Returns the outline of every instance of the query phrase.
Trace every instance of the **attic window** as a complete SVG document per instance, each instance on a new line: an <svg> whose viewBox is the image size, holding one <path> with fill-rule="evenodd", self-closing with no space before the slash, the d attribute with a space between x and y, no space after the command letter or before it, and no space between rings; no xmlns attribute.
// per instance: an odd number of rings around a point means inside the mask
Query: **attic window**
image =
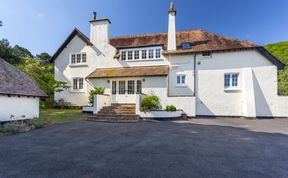
<svg viewBox="0 0 288 178"><path fill-rule="evenodd" d="M191 49L192 48L190 43L186 42L188 43L182 43L181 46L182 49Z"/></svg>
<svg viewBox="0 0 288 178"><path fill-rule="evenodd" d="M203 52L202 55L204 57L211 57L211 52L207 51L208 52Z"/></svg>

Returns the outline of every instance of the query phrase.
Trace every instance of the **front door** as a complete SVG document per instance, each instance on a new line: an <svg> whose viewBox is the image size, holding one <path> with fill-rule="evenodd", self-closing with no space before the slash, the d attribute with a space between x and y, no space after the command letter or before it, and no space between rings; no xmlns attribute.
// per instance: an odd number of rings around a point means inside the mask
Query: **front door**
<svg viewBox="0 0 288 178"><path fill-rule="evenodd" d="M113 80L111 84L111 89L112 103L135 103L136 101L136 93L139 89L139 81L141 82L141 80L129 80L120 79L118 80ZM137 87L134 86L138 85L137 86Z"/></svg>

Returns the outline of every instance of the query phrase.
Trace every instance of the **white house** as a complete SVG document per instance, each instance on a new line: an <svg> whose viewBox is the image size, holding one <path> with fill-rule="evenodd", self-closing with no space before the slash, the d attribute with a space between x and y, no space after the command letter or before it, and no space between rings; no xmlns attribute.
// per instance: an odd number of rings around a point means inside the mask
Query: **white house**
<svg viewBox="0 0 288 178"><path fill-rule="evenodd" d="M135 93L140 93L148 95L157 95L160 99L163 107L169 104L173 104L179 109L183 110L188 116L233 116L256 117L288 117L288 97L278 96L277 91L277 69L283 69L284 65L276 58L262 47L247 41L242 41L207 32L201 29L180 31L176 31L176 13L173 2L168 13L169 22L168 33L158 33L130 36L110 37L109 28L111 23L109 19L96 19L96 12L91 23L90 39L77 29L73 31L53 56L51 60L55 62L55 76L56 80L67 82L71 84L71 89L55 94L55 100L63 99L76 105L83 106L88 104L88 94L90 89L95 86L100 87L105 87L105 96L96 97L95 105L99 106L97 112L105 105L116 103L128 103L136 105L137 114L139 114L139 100L144 97Z"/></svg>
<svg viewBox="0 0 288 178"><path fill-rule="evenodd" d="M47 96L40 88L34 80L27 75L5 61L0 58L0 122L4 121L19 120L31 119L39 117L39 99Z"/></svg>

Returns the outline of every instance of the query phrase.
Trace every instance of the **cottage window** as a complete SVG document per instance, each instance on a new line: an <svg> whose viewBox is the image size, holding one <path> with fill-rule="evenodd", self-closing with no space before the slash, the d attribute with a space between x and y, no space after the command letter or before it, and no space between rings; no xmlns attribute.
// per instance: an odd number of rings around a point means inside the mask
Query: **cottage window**
<svg viewBox="0 0 288 178"><path fill-rule="evenodd" d="M176 84L181 86L182 85L186 85L186 75L182 74L178 75L177 76Z"/></svg>
<svg viewBox="0 0 288 178"><path fill-rule="evenodd" d="M147 59L147 50L142 50L142 59Z"/></svg>
<svg viewBox="0 0 288 178"><path fill-rule="evenodd" d="M158 58L162 57L161 56L161 49L156 49L155 52L156 50L155 55L155 57Z"/></svg>
<svg viewBox="0 0 288 178"><path fill-rule="evenodd" d="M133 58L133 51L128 51L128 60L132 60Z"/></svg>
<svg viewBox="0 0 288 178"><path fill-rule="evenodd" d="M78 64L82 64L87 62L87 58L86 53L74 53L70 55L70 58L71 64L76 64L74 65Z"/></svg>
<svg viewBox="0 0 288 178"><path fill-rule="evenodd" d="M141 80L137 80L137 93L142 93L142 81Z"/></svg>
<svg viewBox="0 0 288 178"><path fill-rule="evenodd" d="M121 60L126 60L126 51L122 51L121 54Z"/></svg>
<svg viewBox="0 0 288 178"><path fill-rule="evenodd" d="M227 73L229 74L224 74L224 87L225 89L230 88L235 88L239 87L239 74L237 73Z"/></svg>
<svg viewBox="0 0 288 178"><path fill-rule="evenodd" d="M83 80L84 82L83 78L73 78L73 90L82 90L83 88Z"/></svg>
<svg viewBox="0 0 288 178"><path fill-rule="evenodd" d="M139 59L139 51L134 51L134 59L137 60Z"/></svg>
<svg viewBox="0 0 288 178"><path fill-rule="evenodd" d="M71 62L73 65L76 61L76 59L75 54L72 54L71 57Z"/></svg>
<svg viewBox="0 0 288 178"><path fill-rule="evenodd" d="M182 43L181 46L182 49L191 49L192 48L190 43Z"/></svg>
<svg viewBox="0 0 288 178"><path fill-rule="evenodd" d="M154 50L153 49L149 49L149 56L148 54L149 59L153 59L154 57Z"/></svg>
<svg viewBox="0 0 288 178"><path fill-rule="evenodd" d="M120 50L121 60L126 60L133 61L131 60L150 59L160 59L161 57L162 48L160 47L142 47L144 48L127 49L122 49Z"/></svg>
<svg viewBox="0 0 288 178"><path fill-rule="evenodd" d="M209 52L203 52L202 55L204 57L211 57L211 52L207 51Z"/></svg>
<svg viewBox="0 0 288 178"><path fill-rule="evenodd" d="M119 89L118 92L119 90L119 95L121 95L125 94L125 81L119 81L119 86L118 84Z"/></svg>
<svg viewBox="0 0 288 178"><path fill-rule="evenodd" d="M128 94L134 94L135 86L134 80L129 80L128 83Z"/></svg>
<svg viewBox="0 0 288 178"><path fill-rule="evenodd" d="M116 81L112 81L112 95L116 95L116 91L117 85Z"/></svg>
<svg viewBox="0 0 288 178"><path fill-rule="evenodd" d="M83 53L82 56L82 63L86 63L86 53Z"/></svg>

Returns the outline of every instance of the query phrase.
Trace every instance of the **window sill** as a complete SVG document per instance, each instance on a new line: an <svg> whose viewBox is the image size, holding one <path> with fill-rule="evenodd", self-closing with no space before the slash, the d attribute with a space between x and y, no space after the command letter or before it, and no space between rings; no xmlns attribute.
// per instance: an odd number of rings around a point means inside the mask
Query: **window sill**
<svg viewBox="0 0 288 178"><path fill-rule="evenodd" d="M186 83L185 85L176 85L177 88L187 88L187 87Z"/></svg>
<svg viewBox="0 0 288 178"><path fill-rule="evenodd" d="M224 91L229 92L240 92L241 90L241 88L237 88L239 87L235 88L224 88Z"/></svg>
<svg viewBox="0 0 288 178"><path fill-rule="evenodd" d="M72 90L69 92L74 93L85 93L84 90Z"/></svg>
<svg viewBox="0 0 288 178"><path fill-rule="evenodd" d="M83 64L85 63L81 64L72 64L68 65L71 67L88 67L88 64Z"/></svg>
<svg viewBox="0 0 288 178"><path fill-rule="evenodd" d="M164 59L160 58L158 59L146 59L132 60L122 60L120 61L127 62L142 62L155 61L164 61Z"/></svg>

